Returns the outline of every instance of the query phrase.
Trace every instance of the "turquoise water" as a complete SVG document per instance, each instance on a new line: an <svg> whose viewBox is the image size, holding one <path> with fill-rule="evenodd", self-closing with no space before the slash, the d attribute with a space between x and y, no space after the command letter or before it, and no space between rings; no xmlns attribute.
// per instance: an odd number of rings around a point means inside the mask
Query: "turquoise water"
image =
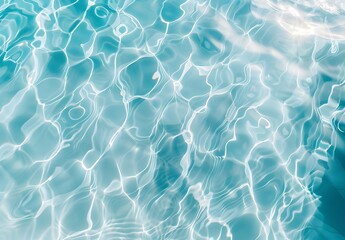
<svg viewBox="0 0 345 240"><path fill-rule="evenodd" d="M345 240L345 72L344 68L345 38L345 6L342 1L266 0L225 1L221 0L156 0L50 1L0 0L0 240L28 239L32 240L63 239L174 239L237 240L286 239Z"/></svg>

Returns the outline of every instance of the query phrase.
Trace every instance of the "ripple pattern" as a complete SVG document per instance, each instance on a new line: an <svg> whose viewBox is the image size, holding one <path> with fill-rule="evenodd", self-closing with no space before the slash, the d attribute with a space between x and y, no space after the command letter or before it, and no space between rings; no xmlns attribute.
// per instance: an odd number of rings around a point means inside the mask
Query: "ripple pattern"
<svg viewBox="0 0 345 240"><path fill-rule="evenodd" d="M345 39L345 5L342 1L264 0L225 1L221 0L70 0L50 1L0 0L0 239L43 239L127 239L265 240L282 239L345 240L345 73L344 69Z"/></svg>

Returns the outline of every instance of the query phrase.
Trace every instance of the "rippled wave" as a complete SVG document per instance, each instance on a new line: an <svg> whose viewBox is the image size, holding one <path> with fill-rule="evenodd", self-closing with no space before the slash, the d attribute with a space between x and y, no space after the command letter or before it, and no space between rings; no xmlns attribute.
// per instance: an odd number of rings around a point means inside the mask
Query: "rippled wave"
<svg viewBox="0 0 345 240"><path fill-rule="evenodd" d="M345 239L345 117L344 59L345 35L345 5L342 1L264 0L225 1L219 0L147 1L99 0L48 1L0 0L0 239L232 239L237 240L272 239Z"/></svg>

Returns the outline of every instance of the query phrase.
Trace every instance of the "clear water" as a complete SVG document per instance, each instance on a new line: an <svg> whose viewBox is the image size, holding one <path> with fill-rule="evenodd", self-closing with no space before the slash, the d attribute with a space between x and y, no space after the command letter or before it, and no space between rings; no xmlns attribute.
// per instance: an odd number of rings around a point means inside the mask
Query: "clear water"
<svg viewBox="0 0 345 240"><path fill-rule="evenodd" d="M345 69L345 6L342 1L264 0L225 1L221 0L128 0L88 1L84 0L56 1L0 0L0 239L8 240L27 239L37 240L58 239L232 239L237 240L288 239L345 240Z"/></svg>

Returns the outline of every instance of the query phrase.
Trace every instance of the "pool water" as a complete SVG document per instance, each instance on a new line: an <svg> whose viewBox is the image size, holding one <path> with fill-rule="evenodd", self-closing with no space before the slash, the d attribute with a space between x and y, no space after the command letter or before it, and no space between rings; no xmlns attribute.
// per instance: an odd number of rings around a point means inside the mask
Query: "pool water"
<svg viewBox="0 0 345 240"><path fill-rule="evenodd" d="M278 239L345 240L345 67L345 6L342 1L262 0L225 1L221 0L127 0L92 0L50 1L0 0L0 240L35 239L60 239L172 239L176 240L197 239L269 240Z"/></svg>

